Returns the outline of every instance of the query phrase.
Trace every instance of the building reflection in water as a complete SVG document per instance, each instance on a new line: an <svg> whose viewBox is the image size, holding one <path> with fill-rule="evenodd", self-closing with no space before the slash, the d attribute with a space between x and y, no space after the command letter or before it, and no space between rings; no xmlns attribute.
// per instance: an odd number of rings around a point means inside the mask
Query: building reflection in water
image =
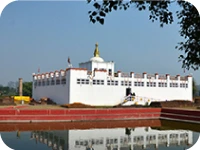
<svg viewBox="0 0 200 150"><path fill-rule="evenodd" d="M67 150L68 148L68 131L34 131L32 132L31 133L31 139L35 139L36 143L39 142L45 144L50 147L52 147L53 150Z"/></svg>
<svg viewBox="0 0 200 150"><path fill-rule="evenodd" d="M122 128L114 129L103 129L81 130L76 130L54 131L35 131L31 132L31 139L34 139L38 142L44 143L50 147L54 150L125 150L146 149L152 148L157 149L161 146L168 147L176 145L177 146L187 146L193 144L193 135L192 131L184 130L159 130L151 129L150 127L146 128L144 127L140 128L130 129L126 128L126 129Z"/></svg>

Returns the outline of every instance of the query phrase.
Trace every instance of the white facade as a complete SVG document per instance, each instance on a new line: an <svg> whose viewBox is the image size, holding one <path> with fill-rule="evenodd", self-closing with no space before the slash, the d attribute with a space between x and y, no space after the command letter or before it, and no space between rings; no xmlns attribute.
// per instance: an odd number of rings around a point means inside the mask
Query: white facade
<svg viewBox="0 0 200 150"><path fill-rule="evenodd" d="M79 64L79 68L68 68L65 70L58 71L42 74L33 74L33 98L37 100L43 97L47 97L50 98L58 104L66 104L71 103L78 102L91 105L116 105L122 102L126 94L126 90L129 86L132 92L136 93L136 99L128 104L143 104L154 101L187 100L192 101L192 77L190 76L181 77L180 75L175 76L154 74L155 75L151 75L146 73L138 74L132 72L128 73L124 73L120 71L114 73L114 62L105 62L99 55L97 44L94 55L89 61Z"/></svg>
<svg viewBox="0 0 200 150"><path fill-rule="evenodd" d="M71 150L122 150L122 149L126 150L130 150L145 149L157 149L165 147L172 149L180 149L183 147L189 147L189 145L193 145L193 135L192 131L184 130L155 130L148 127L138 127L140 128L128 129L130 132L130 135L126 134L126 128L102 129L81 130L49 131L42 131L32 132L32 137L35 139L45 143L50 147L52 147L57 150L58 148L62 150L66 149Z"/></svg>

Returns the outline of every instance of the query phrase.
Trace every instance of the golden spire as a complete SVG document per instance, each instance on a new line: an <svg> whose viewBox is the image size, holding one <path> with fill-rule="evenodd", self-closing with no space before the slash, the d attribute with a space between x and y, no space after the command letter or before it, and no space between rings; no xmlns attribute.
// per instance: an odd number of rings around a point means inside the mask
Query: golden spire
<svg viewBox="0 0 200 150"><path fill-rule="evenodd" d="M98 43L96 43L95 46L94 57L100 57L98 47Z"/></svg>

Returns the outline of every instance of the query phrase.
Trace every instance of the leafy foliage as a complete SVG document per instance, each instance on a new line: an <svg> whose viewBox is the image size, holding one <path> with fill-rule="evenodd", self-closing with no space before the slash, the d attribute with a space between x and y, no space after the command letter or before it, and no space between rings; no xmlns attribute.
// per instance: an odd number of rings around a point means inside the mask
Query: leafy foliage
<svg viewBox="0 0 200 150"><path fill-rule="evenodd" d="M183 63L183 67L189 69L190 67L194 69L195 70L199 69L200 63L200 17L198 12L195 7L187 2L181 1L180 0L179 4L182 8L182 10L177 12L177 15L180 21L179 23L180 25L180 34L185 40L184 42L180 42L179 44L180 45L175 48L177 48L181 51L184 51L185 55L180 55L180 61L181 59Z"/></svg>
<svg viewBox="0 0 200 150"><path fill-rule="evenodd" d="M9 86L11 82L11 80L8 84L8 86L4 86L0 85L0 96L14 96L19 95L19 94L18 87L19 89L18 85L15 87ZM32 97L32 82L24 82L23 85L23 96L28 96Z"/></svg>
<svg viewBox="0 0 200 150"><path fill-rule="evenodd" d="M101 2L96 2L96 0L94 0L94 1L93 5L95 10L94 11L90 11L88 12L89 16L91 22L94 23L98 22L103 25L106 15L113 11L122 10L127 10L131 6L135 6L135 8L139 10L137 11L148 10L150 13L149 18L152 22L157 21L161 22L160 23L160 27L162 27L166 24L172 24L174 20L172 11L169 10L169 6L172 4L176 4L180 6L180 10L176 12L176 14L179 20L178 24L180 25L180 36L184 38L185 40L177 44L176 49L177 49L184 52L181 56L180 54L179 61L183 62L182 63L182 68L186 68L188 70L191 68L195 70L199 69L200 65L200 18L199 14L197 10L193 5L188 2L184 1L170 1L166 0L158 1L137 1L129 0L131 1L115 0L104 0ZM87 3L92 3L92 0L86 0L89 2Z"/></svg>
<svg viewBox="0 0 200 150"><path fill-rule="evenodd" d="M0 96L11 96L16 95L16 89L8 86L4 86L0 85Z"/></svg>
<svg viewBox="0 0 200 150"><path fill-rule="evenodd" d="M32 97L32 82L24 82L23 85L23 94L24 96L28 96Z"/></svg>
<svg viewBox="0 0 200 150"><path fill-rule="evenodd" d="M193 85L192 83L193 89L193 96L194 98L197 94L198 90L197 85L195 80L193 78Z"/></svg>

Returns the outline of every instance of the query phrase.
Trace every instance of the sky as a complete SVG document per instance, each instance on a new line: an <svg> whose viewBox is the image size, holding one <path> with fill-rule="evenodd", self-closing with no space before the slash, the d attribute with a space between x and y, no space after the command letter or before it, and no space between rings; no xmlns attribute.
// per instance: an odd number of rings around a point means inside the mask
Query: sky
<svg viewBox="0 0 200 150"><path fill-rule="evenodd" d="M153 23L148 19L149 11L141 12L137 11L134 7L126 11L121 11L113 12L107 15L104 25L96 24L92 24L89 20L88 11L93 9L92 5L82 1L43 2L33 1L32 2L18 1L10 4L3 10L0 20L0 68L1 72L0 79L0 84L6 85L10 81L16 81L20 78L23 78L23 81L32 81L32 73L37 73L39 67L41 72L48 72L67 68L67 58L70 57L73 67L78 67L78 63L87 61L92 57L96 41L99 45L100 56L106 61L115 61L115 71L142 73L146 72L150 74L154 73L175 75L179 74L184 76L189 74L193 75L198 84L200 84L200 71L195 71L191 70L184 73L181 62L178 62L178 56L183 53L174 48L178 42L182 40L179 34L179 26L176 21L171 25L160 27L158 22ZM175 11L179 8L176 6L171 6L171 10Z"/></svg>

